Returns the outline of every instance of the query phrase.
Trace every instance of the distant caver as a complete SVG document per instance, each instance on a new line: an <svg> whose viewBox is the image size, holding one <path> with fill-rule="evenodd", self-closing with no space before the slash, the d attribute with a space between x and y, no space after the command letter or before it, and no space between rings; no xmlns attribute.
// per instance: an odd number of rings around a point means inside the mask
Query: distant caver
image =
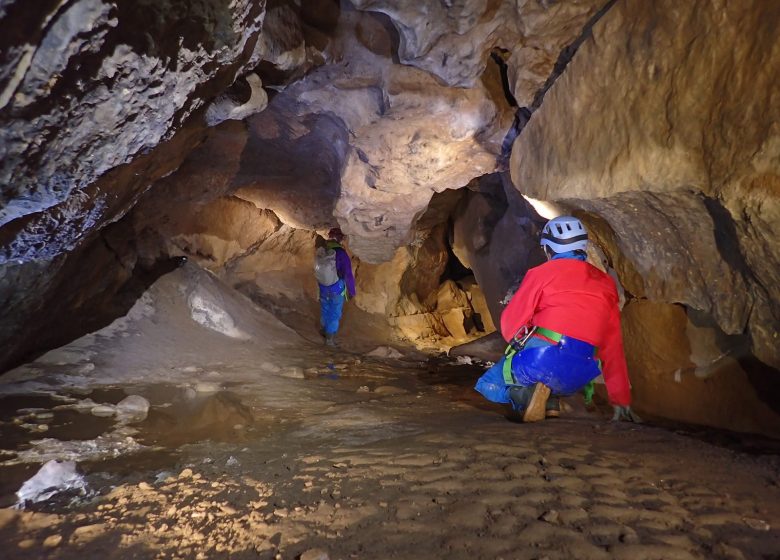
<svg viewBox="0 0 780 560"><path fill-rule="evenodd" d="M316 249L314 271L319 287L319 293L321 317L321 324L326 345L335 346L335 335L338 331L343 309L344 302L356 294L354 277L349 256L341 244L344 236L339 228L334 228L329 231L327 244Z"/></svg>

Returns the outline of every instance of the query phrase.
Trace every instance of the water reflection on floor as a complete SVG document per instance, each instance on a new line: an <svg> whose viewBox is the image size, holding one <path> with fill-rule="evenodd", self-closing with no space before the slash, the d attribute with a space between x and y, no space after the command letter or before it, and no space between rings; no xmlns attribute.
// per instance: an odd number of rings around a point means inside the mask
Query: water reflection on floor
<svg viewBox="0 0 780 560"><path fill-rule="evenodd" d="M113 445L111 452L98 460L79 460L79 471L88 476L110 482L136 471L162 468L175 463L178 448L184 445L205 440L238 443L251 437L259 422L250 409L230 388L198 391L188 386L159 384L146 386L120 387L103 387L87 393L51 395L13 395L0 397L0 507L7 507L15 502L15 492L37 471L44 459L37 462L28 460L37 443L45 438L55 440L66 449L69 442L75 445L90 443L97 449L102 445ZM130 394L142 395L151 405L146 420L124 426L113 416L103 417L92 414L92 407L100 405L115 405ZM122 438L105 439L118 428L128 430L136 444L131 454L122 450ZM20 460L20 453L26 453L24 461Z"/></svg>

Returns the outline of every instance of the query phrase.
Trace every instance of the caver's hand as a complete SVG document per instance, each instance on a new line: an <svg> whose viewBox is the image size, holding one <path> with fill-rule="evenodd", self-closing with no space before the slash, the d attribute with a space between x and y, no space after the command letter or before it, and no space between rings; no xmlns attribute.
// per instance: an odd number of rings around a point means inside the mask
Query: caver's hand
<svg viewBox="0 0 780 560"><path fill-rule="evenodd" d="M635 423L642 423L642 419L632 410L630 406L621 406L613 405L614 414L612 420L613 421L619 421L624 420Z"/></svg>

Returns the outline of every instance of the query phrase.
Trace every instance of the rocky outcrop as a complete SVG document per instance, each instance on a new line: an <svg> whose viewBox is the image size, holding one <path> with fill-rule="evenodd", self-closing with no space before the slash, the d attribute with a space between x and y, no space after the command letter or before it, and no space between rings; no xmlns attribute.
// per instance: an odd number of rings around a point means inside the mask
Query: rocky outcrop
<svg viewBox="0 0 780 560"><path fill-rule="evenodd" d="M477 282L484 293L487 306L494 324L499 325L501 312L508 301L508 296L517 288L526 270L543 262L545 258L538 245L538 232L543 223L532 209L514 190L507 176L498 174L484 177L472 184L453 214L453 250L461 262L473 271Z"/></svg>
<svg viewBox="0 0 780 560"><path fill-rule="evenodd" d="M316 323L318 294L313 269L316 232L292 226L276 212L286 212L285 199L261 199L255 189L240 188L235 191L230 187L239 162L221 150L241 150L243 124L225 123L210 132L209 137L179 169L146 195L126 220L134 231L139 262L146 265L179 257L185 257L212 271L265 307L292 321L300 321L302 310L310 311L306 324ZM357 286L354 305L388 334L413 343L421 348L442 349L464 342L493 329L482 290L473 281L461 283L443 279L449 257L446 245L447 220L459 197L442 195L436 197L431 209L417 222L427 228L418 230L411 246L398 248L390 261L378 264L366 263L354 254L348 241L346 246L352 254ZM191 182L194 173L204 181L204 189L192 189ZM301 209L312 208L303 195L299 201ZM222 165L204 167L204 162L221 161ZM255 201L250 201L246 193L254 193Z"/></svg>
<svg viewBox="0 0 780 560"><path fill-rule="evenodd" d="M592 29L592 38L585 41L563 75L555 83L515 143L511 160L512 179L521 192L539 200L564 202L571 208L587 210L591 225L603 219L615 242L611 257L628 292L659 301L678 302L711 315L727 334L750 333L754 353L768 364L780 366L780 291L779 199L780 175L780 109L773 77L780 73L780 54L775 47L780 14L774 5L759 1L719 4L703 1L686 2L629 0L616 3Z"/></svg>
<svg viewBox="0 0 780 560"><path fill-rule="evenodd" d="M615 274L623 298L628 350L640 406L659 394L677 411L687 391L712 391L710 405L720 407L728 392L767 385L753 373L758 361L780 367L780 204L780 110L774 81L780 67L775 35L780 16L772 4L758 0L730 3L623 0L413 2L380 0L277 2L258 0L128 3L99 0L29 3L8 0L0 8L0 137L0 301L3 305L0 368L119 315L146 284L187 256L281 315L294 307L300 321L316 316L316 287L310 274L314 239L332 226L341 225L359 273L354 311L422 346L442 348L494 329L507 298L526 270L544 260L538 246L539 212L571 211L586 220L594 241L593 261ZM652 364L644 340L654 349L669 347L669 355ZM714 423L664 409L663 415Z"/></svg>
<svg viewBox="0 0 780 560"><path fill-rule="evenodd" d="M181 6L165 2L124 3L112 4L96 0L80 0L55 4L32 13L25 2L7 2L1 14L3 29L15 29L4 36L0 76L0 123L2 148L0 225L13 230L17 250L5 251L2 259L23 260L49 258L72 248L84 235L125 213L136 195L150 184L119 176L97 188L96 181L110 171L168 140L186 119L259 60L254 53L263 22L264 3L256 0L242 0L228 4L214 0L201 0Z"/></svg>
<svg viewBox="0 0 780 560"><path fill-rule="evenodd" d="M33 7L23 2L5 2L0 12L4 35L0 42L0 273L0 300L5 304L0 336L4 350L0 368L28 352L68 340L105 321L104 312L122 313L123 304L111 302L132 277L137 255L128 229L106 226L126 214L150 185L175 170L204 137L207 123L201 118L205 104L261 59L262 51L257 49L265 8L262 0L242 0L230 3L203 0L180 6L166 2L110 4L99 0L77 0ZM90 320L73 321L81 313Z"/></svg>
<svg viewBox="0 0 780 560"><path fill-rule="evenodd" d="M192 187L210 200L226 195L239 198L261 209L272 209L283 225L297 229L322 230L339 223L350 237L352 250L366 263L392 259L397 248L415 240L414 226L435 193L464 186L474 177L501 168L502 141L514 118L499 67L487 59L497 37L511 28L502 43L513 43L511 53L545 53L529 93L545 80L552 62L600 7L592 1L566 7L531 4L516 7L449 7L443 26L426 40L441 53L458 41L474 55L455 65L463 53L451 50L451 74L422 64L405 39L399 64L399 30L405 17L419 9L410 4L388 19L379 3L340 6L331 2L279 3L245 0L229 3L201 0L180 7L169 2L112 5L101 0L74 0L31 8L18 1L6 2L0 14L4 29L12 30L0 42L0 126L2 141L0 232L0 262L15 268L2 274L23 284L27 274L41 276L30 286L54 285L60 261L76 258L80 245L98 242L95 232L124 216L150 187L171 193ZM169 255L178 249L204 253L221 263L245 247L212 239L209 246L194 230L205 209L164 244ZM9 302L8 313L22 323L51 293L48 288L15 295L11 280L0 297ZM142 262L150 264L164 230L150 223L162 213L147 205L147 218L134 224ZM245 117L247 125L223 122L217 134L206 134L205 125ZM201 142L174 180L172 173ZM480 14L478 23L469 23L472 14ZM123 264L118 279L129 275ZM116 261L135 262L129 255Z"/></svg>
<svg viewBox="0 0 780 560"><path fill-rule="evenodd" d="M690 423L706 424L732 430L776 435L780 429L780 405L774 385L772 372L763 371L752 362L746 359L749 342L746 336L728 336L700 314L687 313L683 306L634 299L623 310L623 330L627 358L636 408L654 415Z"/></svg>
<svg viewBox="0 0 780 560"><path fill-rule="evenodd" d="M412 225L424 211L434 192L462 187L474 176L492 171L496 168L502 136L512 120L508 108L498 107L485 87L480 84L470 89L457 89L446 86L424 71L393 63L392 36L379 21L364 14L347 12L341 14L339 40L325 53L329 62L280 94L294 98L299 104L298 113L327 113L338 117L348 135L349 143L340 172L340 191L334 210L335 216L350 239L353 250L365 261L378 262L392 258L396 248L412 240Z"/></svg>
<svg viewBox="0 0 780 560"><path fill-rule="evenodd" d="M214 126L226 120L241 120L266 108L268 101L268 96L262 86L262 80L257 74L251 73L246 77L246 81L250 89L250 97L247 101L238 100L231 96L223 94L208 107L205 116L206 122L208 126Z"/></svg>
<svg viewBox="0 0 780 560"><path fill-rule="evenodd" d="M532 0L522 0L518 2L492 2L481 0L462 2L421 2L414 0L395 1L383 0L355 0L355 5L360 9L380 12L388 16L397 30L400 37L398 55L402 63L416 66L438 77L451 86L474 87L488 64L489 54L493 49L509 68L511 93L520 106L531 106L535 96L553 72L555 64L564 49L576 41L590 20L607 3L603 0L580 0L573 2L539 2Z"/></svg>

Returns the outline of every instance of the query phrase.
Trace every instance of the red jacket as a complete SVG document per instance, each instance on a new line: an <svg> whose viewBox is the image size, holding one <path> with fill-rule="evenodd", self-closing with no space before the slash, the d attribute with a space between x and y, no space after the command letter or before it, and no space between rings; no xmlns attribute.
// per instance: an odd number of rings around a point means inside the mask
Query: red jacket
<svg viewBox="0 0 780 560"><path fill-rule="evenodd" d="M516 293L503 312L501 318L501 333L508 342L523 325L539 326L590 343L598 348L598 357L602 360L603 374L610 400L614 405L627 406L631 403L630 387L623 347L617 291L613 279L590 264L579 260L563 258L549 261L528 271Z"/></svg>

